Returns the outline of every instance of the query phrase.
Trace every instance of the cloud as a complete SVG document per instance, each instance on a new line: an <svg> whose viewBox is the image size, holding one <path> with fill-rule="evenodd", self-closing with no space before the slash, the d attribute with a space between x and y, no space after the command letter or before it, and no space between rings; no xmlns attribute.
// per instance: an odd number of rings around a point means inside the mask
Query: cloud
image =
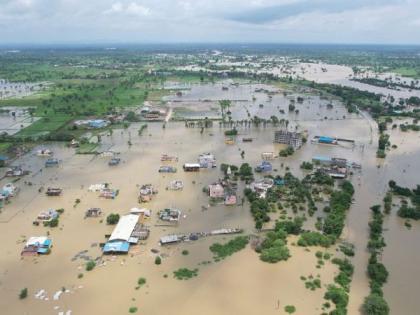
<svg viewBox="0 0 420 315"><path fill-rule="evenodd" d="M88 0L0 0L0 37L2 43L15 42L55 42L60 41L83 42L110 42L114 41L137 42L204 42L208 41L229 42L323 42L374 43L413 43L420 44L417 28L419 24L420 1L416 0L254 0L247 1L241 0Z"/></svg>
<svg viewBox="0 0 420 315"><path fill-rule="evenodd" d="M151 9L140 4L135 2L131 2L125 5L121 2L117 2L112 4L110 8L104 11L104 14L108 14L107 15L119 13L120 14L125 14L139 16L147 16L151 14Z"/></svg>

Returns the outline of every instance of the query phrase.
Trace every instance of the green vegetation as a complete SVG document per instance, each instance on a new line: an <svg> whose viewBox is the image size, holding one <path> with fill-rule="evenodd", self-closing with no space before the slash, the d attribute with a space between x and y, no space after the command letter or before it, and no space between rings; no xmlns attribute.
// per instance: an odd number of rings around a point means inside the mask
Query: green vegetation
<svg viewBox="0 0 420 315"><path fill-rule="evenodd" d="M386 245L382 233L383 219L384 215L382 214L380 205L375 205L371 207L372 213L372 219L369 223L370 232L370 236L368 244L368 248L371 254L369 259L367 271L370 279L370 295L366 297L362 309L366 315L376 314L385 315L389 314L389 308L387 302L384 300L383 295L382 286L386 283L388 276L388 272L385 266L378 261L378 256L382 254L383 249Z"/></svg>
<svg viewBox="0 0 420 315"><path fill-rule="evenodd" d="M237 129L230 129L232 130L227 130L224 132L225 136L236 136L238 133Z"/></svg>
<svg viewBox="0 0 420 315"><path fill-rule="evenodd" d="M293 147L291 146L289 146L285 149L280 150L279 154L280 155L278 156L285 157L293 155L294 151Z"/></svg>
<svg viewBox="0 0 420 315"><path fill-rule="evenodd" d="M86 271L90 271L94 269L96 266L96 262L92 260L91 260L87 262L85 267Z"/></svg>
<svg viewBox="0 0 420 315"><path fill-rule="evenodd" d="M308 162L304 161L300 166L301 169L308 170L313 170L313 164L310 162Z"/></svg>
<svg viewBox="0 0 420 315"><path fill-rule="evenodd" d="M20 292L19 295L19 299L25 299L28 295L28 290L27 288L23 288Z"/></svg>
<svg viewBox="0 0 420 315"><path fill-rule="evenodd" d="M187 268L181 268L176 271L173 272L175 278L179 280L187 280L191 278L196 277L198 274L198 268L191 270Z"/></svg>
<svg viewBox="0 0 420 315"><path fill-rule="evenodd" d="M120 216L121 215L112 213L107 216L106 221L108 225L113 225L117 224L120 218Z"/></svg>
<svg viewBox="0 0 420 315"><path fill-rule="evenodd" d="M392 180L388 183L391 190L391 194L387 195L387 200L384 199L385 207L385 211L391 207L392 199L392 194L402 197L408 197L411 202L412 206L409 206L407 201L403 200L402 204L397 212L397 215L402 218L418 220L420 219L420 185L416 185L418 186L412 190L408 188L397 185L395 181Z"/></svg>
<svg viewBox="0 0 420 315"><path fill-rule="evenodd" d="M373 293L366 297L365 299L362 307L364 314L369 315L386 315L390 313L390 311L389 307L387 303L381 295Z"/></svg>
<svg viewBox="0 0 420 315"><path fill-rule="evenodd" d="M155 261L154 261L156 265L160 265L162 261L160 256L156 256L155 259Z"/></svg>
<svg viewBox="0 0 420 315"><path fill-rule="evenodd" d="M292 305L287 305L284 307L284 311L289 314L291 314L295 313L296 309L296 307Z"/></svg>
<svg viewBox="0 0 420 315"><path fill-rule="evenodd" d="M146 278L142 277L140 277L137 282L139 286L140 287L146 284L147 281Z"/></svg>
<svg viewBox="0 0 420 315"><path fill-rule="evenodd" d="M189 255L189 251L187 250L183 250L182 253L182 255L187 256L185 255Z"/></svg>
<svg viewBox="0 0 420 315"><path fill-rule="evenodd" d="M129 313L136 313L138 309L138 308L133 306L129 308Z"/></svg>
<svg viewBox="0 0 420 315"><path fill-rule="evenodd" d="M329 300L334 303L336 307L335 311L330 314L347 314L347 306L349 297L348 296L347 292L342 288L332 284L327 287L327 291L324 296L325 300Z"/></svg>
<svg viewBox="0 0 420 315"><path fill-rule="evenodd" d="M216 261L223 259L245 248L248 243L249 240L247 236L238 236L224 244L216 243L215 243L210 246L210 250L213 254Z"/></svg>

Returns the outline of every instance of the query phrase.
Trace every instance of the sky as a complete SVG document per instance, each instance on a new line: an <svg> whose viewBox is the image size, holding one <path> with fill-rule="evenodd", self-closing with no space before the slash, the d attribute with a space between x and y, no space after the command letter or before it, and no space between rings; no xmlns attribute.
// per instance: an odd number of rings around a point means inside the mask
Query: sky
<svg viewBox="0 0 420 315"><path fill-rule="evenodd" d="M420 44L420 0L0 0L0 44L17 43L25 44L72 43L211 43L348 43L371 44Z"/></svg>

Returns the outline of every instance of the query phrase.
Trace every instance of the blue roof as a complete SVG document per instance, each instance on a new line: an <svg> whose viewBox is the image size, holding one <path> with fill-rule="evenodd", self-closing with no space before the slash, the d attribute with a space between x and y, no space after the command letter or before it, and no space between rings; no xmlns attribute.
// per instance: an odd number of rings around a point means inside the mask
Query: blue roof
<svg viewBox="0 0 420 315"><path fill-rule="evenodd" d="M325 136L320 136L319 139L319 141L326 142L333 142L334 140L334 138Z"/></svg>
<svg viewBox="0 0 420 315"><path fill-rule="evenodd" d="M320 156L317 156L313 157L313 160L324 161L331 161L331 158L327 157Z"/></svg>
<svg viewBox="0 0 420 315"><path fill-rule="evenodd" d="M38 248L37 251L38 254L47 254L49 252L49 248L47 247L48 248L44 247L40 247L42 248Z"/></svg>
<svg viewBox="0 0 420 315"><path fill-rule="evenodd" d="M104 245L103 250L104 253L121 252L126 252L126 254L129 250L130 245L128 242L122 241L116 241L112 242L108 242Z"/></svg>

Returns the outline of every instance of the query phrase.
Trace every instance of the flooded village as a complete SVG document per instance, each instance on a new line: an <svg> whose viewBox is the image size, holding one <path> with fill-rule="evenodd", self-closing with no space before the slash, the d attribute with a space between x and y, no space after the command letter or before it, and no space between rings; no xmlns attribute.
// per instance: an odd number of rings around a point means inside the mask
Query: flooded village
<svg viewBox="0 0 420 315"><path fill-rule="evenodd" d="M168 80L153 92L157 95L128 109L139 119L127 120L127 111L120 110L111 117L104 115L73 120L65 128L78 131L79 136L65 141L41 141L20 143L26 150L4 160L4 166L0 170L0 224L3 240L0 258L0 308L4 314L174 314L284 314L294 306L296 314L366 314L362 306L373 289L367 267L371 262L372 249L368 249L372 205L382 205L391 181L414 190L419 183L420 134L412 130L405 132L388 124L389 142L396 147L387 146L386 159L377 157L378 142L382 134L376 118L370 110L350 111L344 101L335 95L322 93L306 85L292 84L286 80L265 82L223 73L213 82L185 83L175 79ZM384 216L382 232L386 245L377 257L388 269L389 275L381 290L393 314L418 314L418 242L420 226L416 220L406 220L395 215L403 199L395 195L390 213ZM254 71L258 74L282 72L279 78L290 77L297 81L297 69L314 81L324 83L342 79L342 66L326 65L327 70L313 71L320 63L294 65L295 75L284 67ZM18 116L0 116L0 130L13 130L12 135L37 122L39 117L24 110ZM334 214L334 197L350 189L347 206L341 214ZM328 232L325 227L332 213L343 221L333 224L340 232ZM172 71L204 71L202 66L172 67ZM401 98L401 90L388 89L383 97ZM412 122L410 117L394 117L394 123ZM228 61L219 56L219 66L226 67ZM28 124L16 123L21 114ZM18 299L24 288L28 297ZM267 208L262 216L260 212L266 202ZM316 234L322 241L310 240ZM229 252L236 243L237 249Z"/></svg>

